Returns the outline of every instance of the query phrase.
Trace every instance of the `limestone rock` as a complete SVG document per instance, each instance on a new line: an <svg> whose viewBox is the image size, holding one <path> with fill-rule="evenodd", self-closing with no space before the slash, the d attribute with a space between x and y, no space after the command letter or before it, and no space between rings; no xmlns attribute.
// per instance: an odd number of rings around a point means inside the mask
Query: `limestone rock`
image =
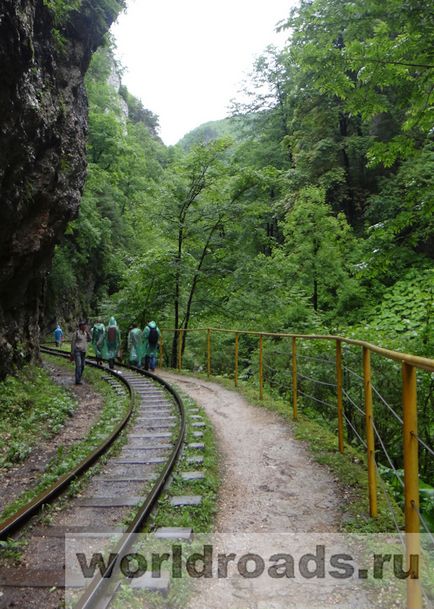
<svg viewBox="0 0 434 609"><path fill-rule="evenodd" d="M60 9L65 14L55 14L48 8L46 0L2 0L0 8L0 249L0 379L14 366L37 355L39 337L38 320L46 273L50 266L55 245L59 242L69 221L77 215L86 172L87 103L83 81L92 53L99 45L122 5L123 1L82 0L79 10ZM55 5L60 7L69 5L59 1Z"/></svg>

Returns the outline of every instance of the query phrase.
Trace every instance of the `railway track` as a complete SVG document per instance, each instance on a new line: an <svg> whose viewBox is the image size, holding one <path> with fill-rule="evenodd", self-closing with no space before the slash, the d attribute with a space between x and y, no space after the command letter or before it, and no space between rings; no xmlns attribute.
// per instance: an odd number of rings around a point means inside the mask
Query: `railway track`
<svg viewBox="0 0 434 609"><path fill-rule="evenodd" d="M118 554L126 552L133 542L134 537L146 523L179 458L185 436L186 421L183 403L174 389L159 377L147 372L127 366L118 366L116 371L104 369L106 379L117 393L130 396L130 406L125 416L108 437L86 459L56 482L52 486L0 526L0 539L6 539L13 535L27 539L23 560L27 566L0 569L0 609L34 609L56 609L65 600L61 598L65 582L65 535L96 534L116 530L120 538L111 552ZM128 424L128 435L119 455L110 456L100 472L93 476L83 495L72 499L66 508L55 515L49 526L37 525L32 530L28 525L34 515L40 513L44 505L53 502L69 485L97 462L115 442ZM78 599L76 609L104 608L110 605L116 586L108 586L109 580L102 573L94 578ZM45 348L42 352L59 357L69 357L54 349ZM128 526L121 526L122 521L131 514L133 508L136 514ZM107 573L114 567L109 561ZM97 366L90 359L88 365ZM132 407L135 399L138 406Z"/></svg>

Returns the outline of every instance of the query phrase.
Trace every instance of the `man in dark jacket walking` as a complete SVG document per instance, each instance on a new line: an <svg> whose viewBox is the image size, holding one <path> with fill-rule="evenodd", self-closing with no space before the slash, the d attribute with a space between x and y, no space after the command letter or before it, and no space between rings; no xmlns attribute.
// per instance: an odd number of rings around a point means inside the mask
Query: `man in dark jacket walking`
<svg viewBox="0 0 434 609"><path fill-rule="evenodd" d="M92 340L85 321L79 321L78 328L74 333L71 342L71 352L70 359L75 362L75 385L82 385L81 381L85 365L85 359L89 341Z"/></svg>

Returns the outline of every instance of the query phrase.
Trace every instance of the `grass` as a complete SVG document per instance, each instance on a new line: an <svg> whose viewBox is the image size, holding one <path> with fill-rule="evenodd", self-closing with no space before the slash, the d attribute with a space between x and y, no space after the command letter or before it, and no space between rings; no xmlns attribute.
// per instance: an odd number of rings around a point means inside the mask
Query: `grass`
<svg viewBox="0 0 434 609"><path fill-rule="evenodd" d="M69 392L55 383L44 369L28 365L15 376L10 376L0 384L0 469L8 469L26 459L41 441L50 439L60 431L68 418L73 416L77 406L76 398Z"/></svg>
<svg viewBox="0 0 434 609"><path fill-rule="evenodd" d="M6 540L0 540L0 547L1 555L2 559L11 560L17 562L19 559L25 543L19 540L10 539Z"/></svg>
<svg viewBox="0 0 434 609"><path fill-rule="evenodd" d="M92 386L94 390L103 396L103 406L98 420L91 428L85 438L67 449L59 446L56 456L50 461L41 477L35 486L21 494L18 498L6 507L0 516L0 521L6 519L51 485L59 478L77 465L102 442L124 416L129 405L129 398L126 393L124 398L115 394L112 389L102 378L102 371L87 367L85 371L85 378ZM44 360L57 366L66 367L71 370L71 364L52 356L44 356ZM77 492L83 481L79 480L73 481L68 492L68 497ZM46 394L47 388L51 391L51 383L45 385L42 383L39 387L42 397ZM46 520L50 512L49 508L45 513ZM39 375L38 369L35 376ZM94 471L88 475L93 475Z"/></svg>

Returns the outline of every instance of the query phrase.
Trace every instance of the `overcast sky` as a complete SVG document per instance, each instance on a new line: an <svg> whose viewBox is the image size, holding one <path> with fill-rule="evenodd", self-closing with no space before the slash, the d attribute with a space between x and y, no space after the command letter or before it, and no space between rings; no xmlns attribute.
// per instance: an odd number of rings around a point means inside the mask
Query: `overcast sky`
<svg viewBox="0 0 434 609"><path fill-rule="evenodd" d="M118 55L126 69L123 80L131 92L142 100L144 106L160 116L160 135L166 144L174 144L186 133L205 122L222 118L227 115L227 109L231 98L235 97L242 81L251 69L255 57L261 53L268 44L282 45L288 35L275 33L274 29L277 22L288 17L295 0L153 0L128 0L128 11L121 15L113 30L118 45Z"/></svg>

